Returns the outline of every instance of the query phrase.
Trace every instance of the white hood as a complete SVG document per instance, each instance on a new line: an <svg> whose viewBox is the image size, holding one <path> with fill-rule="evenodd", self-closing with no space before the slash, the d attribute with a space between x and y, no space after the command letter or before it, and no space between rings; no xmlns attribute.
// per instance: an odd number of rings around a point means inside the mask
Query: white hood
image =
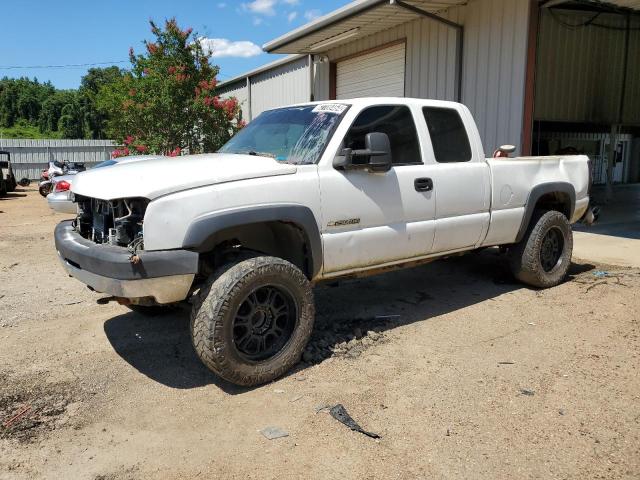
<svg viewBox="0 0 640 480"><path fill-rule="evenodd" d="M73 192L80 195L105 200L112 200L124 198L141 197L151 200L166 194L204 186L240 180L295 173L297 169L296 165L282 164L269 157L229 154L204 154L160 159L121 164L94 170L89 170L76 175L72 187Z"/></svg>

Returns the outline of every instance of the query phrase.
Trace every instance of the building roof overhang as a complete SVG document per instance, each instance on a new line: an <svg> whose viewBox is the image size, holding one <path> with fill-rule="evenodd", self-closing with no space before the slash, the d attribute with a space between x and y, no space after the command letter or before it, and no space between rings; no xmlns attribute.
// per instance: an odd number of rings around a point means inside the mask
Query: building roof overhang
<svg viewBox="0 0 640 480"><path fill-rule="evenodd" d="M445 9L466 4L468 0L357 0L347 5L265 44L262 49L269 53L311 54L319 54L343 44L396 26L425 16L429 16L455 27L457 25L439 16Z"/></svg>

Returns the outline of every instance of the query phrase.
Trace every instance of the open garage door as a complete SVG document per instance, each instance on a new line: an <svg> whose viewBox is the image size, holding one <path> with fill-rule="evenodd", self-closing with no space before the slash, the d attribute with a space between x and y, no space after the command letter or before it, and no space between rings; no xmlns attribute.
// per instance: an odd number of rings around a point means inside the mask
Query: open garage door
<svg viewBox="0 0 640 480"><path fill-rule="evenodd" d="M403 97L405 93L405 43L403 42L395 45L346 59L338 62L336 68L336 99L357 98L375 96Z"/></svg>

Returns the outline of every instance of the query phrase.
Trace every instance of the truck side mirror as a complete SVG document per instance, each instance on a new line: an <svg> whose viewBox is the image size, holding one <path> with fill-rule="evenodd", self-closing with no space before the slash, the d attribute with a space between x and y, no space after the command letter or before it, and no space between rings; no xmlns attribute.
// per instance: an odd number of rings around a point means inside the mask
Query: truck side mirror
<svg viewBox="0 0 640 480"><path fill-rule="evenodd" d="M366 135L365 139L366 155L370 156L368 165L370 170L373 172L386 172L390 170L392 165L392 157L389 137L387 134L378 132L373 132Z"/></svg>
<svg viewBox="0 0 640 480"><path fill-rule="evenodd" d="M392 165L392 156L389 138L387 134L378 132L367 133L365 140L365 149L361 150L354 150L350 148L344 148L334 160L333 164L334 168L349 169L357 168L362 169L367 169L373 172L386 172L390 170ZM366 157L366 162L354 164L352 160L356 157Z"/></svg>

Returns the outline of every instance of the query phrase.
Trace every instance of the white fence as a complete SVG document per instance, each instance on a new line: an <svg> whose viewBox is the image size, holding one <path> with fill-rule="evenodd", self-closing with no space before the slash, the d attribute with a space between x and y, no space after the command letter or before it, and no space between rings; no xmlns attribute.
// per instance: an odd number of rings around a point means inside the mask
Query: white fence
<svg viewBox="0 0 640 480"><path fill-rule="evenodd" d="M49 161L60 161L81 162L86 164L87 168L95 164L109 159L112 152L119 147L112 140L40 140L18 139L0 139L0 151L10 151L14 173L17 179L25 178L38 179L43 169L47 167Z"/></svg>

